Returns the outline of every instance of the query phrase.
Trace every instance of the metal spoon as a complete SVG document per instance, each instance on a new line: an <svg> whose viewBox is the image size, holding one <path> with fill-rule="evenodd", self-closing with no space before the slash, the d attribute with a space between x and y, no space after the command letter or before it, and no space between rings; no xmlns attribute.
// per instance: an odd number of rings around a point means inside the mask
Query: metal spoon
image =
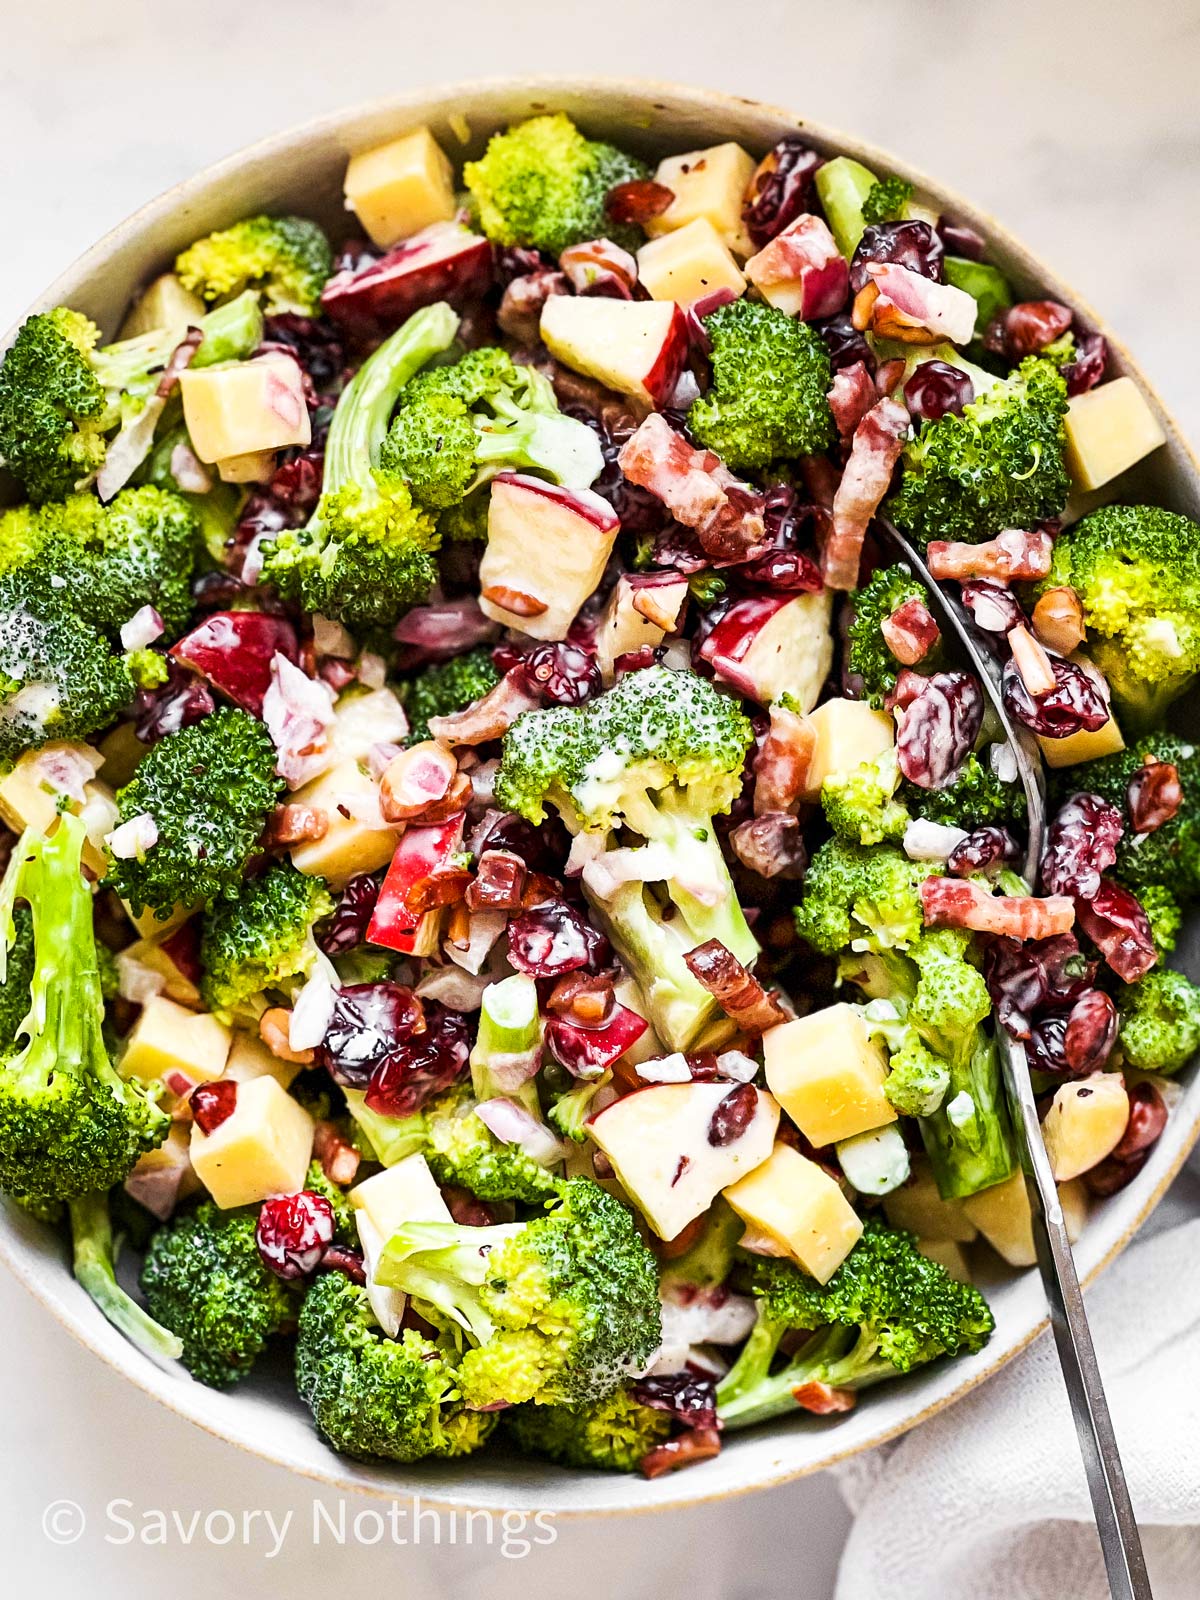
<svg viewBox="0 0 1200 1600"><path fill-rule="evenodd" d="M1113 1600L1153 1600L1135 1514L1130 1499L1061 1206L1043 1140L1024 1046L997 1026L999 1055L1029 1193L1033 1237L1056 1345L1072 1411ZM1040 759L1030 733L1013 724L1002 701L995 660L977 645L953 601L943 592L912 545L889 522L877 518L877 523L930 593L941 624L951 634L978 675L986 698L1016 756L1018 774L1028 802L1028 846L1024 876L1035 885L1046 822L1045 792Z"/></svg>

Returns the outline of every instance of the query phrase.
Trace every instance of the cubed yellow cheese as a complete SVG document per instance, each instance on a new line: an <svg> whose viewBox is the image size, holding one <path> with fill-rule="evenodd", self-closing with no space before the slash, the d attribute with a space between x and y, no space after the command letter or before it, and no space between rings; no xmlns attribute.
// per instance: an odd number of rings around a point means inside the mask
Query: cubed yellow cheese
<svg viewBox="0 0 1200 1600"><path fill-rule="evenodd" d="M324 877L332 890L340 890L354 874L374 871L390 862L399 837L394 829L374 828L337 809L347 796L361 796L368 799L377 794L377 787L354 761L342 761L298 790L292 798L297 803L324 813L328 822L328 829L321 838L303 842L291 851L293 864L302 872Z"/></svg>
<svg viewBox="0 0 1200 1600"><path fill-rule="evenodd" d="M87 747L57 740L23 755L0 780L0 820L18 834L28 827L47 835L53 831L63 793L55 774L67 764L78 768L81 760L95 766L95 755ZM84 803L72 802L70 809L84 817L86 832L82 861L89 871L99 878L107 869L102 840L116 823L117 813L111 787L97 779L88 779L83 783Z"/></svg>
<svg viewBox="0 0 1200 1600"><path fill-rule="evenodd" d="M301 369L289 356L265 356L253 360L215 364L198 369L189 366L179 377L185 420L194 450L201 462L212 463L257 452L310 443L311 435L309 416L304 400Z"/></svg>
<svg viewBox="0 0 1200 1600"><path fill-rule="evenodd" d="M941 1198L927 1161L922 1160L913 1162L913 1169L910 1179L883 1199L883 1209L891 1226L913 1233L923 1240L938 1242L970 1243L978 1236L978 1229L968 1217L960 1200Z"/></svg>
<svg viewBox="0 0 1200 1600"><path fill-rule="evenodd" d="M1056 739L1039 736L1037 741L1046 764L1053 768L1071 767L1122 750L1125 746L1121 731L1114 716L1110 715L1108 721L1095 732L1081 731Z"/></svg>
<svg viewBox="0 0 1200 1600"><path fill-rule="evenodd" d="M1033 1241L1031 1211L1024 1175L1019 1169L1003 1182L967 1198L962 1202L965 1212L986 1240L1008 1264L1018 1268L1036 1264L1036 1253ZM1087 1214L1088 1202L1086 1191L1079 1179L1060 1184L1058 1191L1069 1239L1072 1243L1079 1237Z"/></svg>
<svg viewBox="0 0 1200 1600"><path fill-rule="evenodd" d="M257 1035L241 1030L235 1030L223 1077L240 1083L266 1076L274 1078L286 1091L302 1069L300 1063L286 1061L274 1055Z"/></svg>
<svg viewBox="0 0 1200 1600"><path fill-rule="evenodd" d="M818 799L825 779L834 774L851 772L862 763L873 760L893 747L895 735L894 719L886 712L873 709L863 702L846 699L833 699L819 706L808 715L815 734L815 743L806 781L805 798Z"/></svg>
<svg viewBox="0 0 1200 1600"><path fill-rule="evenodd" d="M156 995L147 1002L127 1039L120 1063L124 1077L150 1081L163 1078L169 1071L180 1071L196 1082L207 1082L221 1076L225 1069L231 1043L231 1030L210 1013L191 1011L162 995Z"/></svg>
<svg viewBox="0 0 1200 1600"><path fill-rule="evenodd" d="M452 220L456 210L452 166L426 126L351 157L343 183L347 206L354 211L373 242L384 249L434 223Z"/></svg>
<svg viewBox="0 0 1200 1600"><path fill-rule="evenodd" d="M185 289L177 276L171 271L155 279L131 307L122 324L117 338L123 340L159 330L198 326L205 313L205 305L198 296Z"/></svg>
<svg viewBox="0 0 1200 1600"><path fill-rule="evenodd" d="M685 226L651 241L638 251L638 272L641 283L654 299L670 300L687 307L721 290L730 290L736 297L745 293L746 281L730 250L707 217L698 217Z"/></svg>
<svg viewBox="0 0 1200 1600"><path fill-rule="evenodd" d="M1075 1178L1094 1167L1112 1152L1124 1133L1129 1119L1129 1100L1123 1077L1117 1072L1097 1072L1084 1079L1061 1084L1055 1093L1050 1108L1042 1122L1042 1135L1053 1175L1059 1183Z"/></svg>
<svg viewBox="0 0 1200 1600"><path fill-rule="evenodd" d="M926 1238L917 1238L917 1248L920 1253L943 1267L952 1278L964 1283L970 1283L972 1279L969 1265L962 1244L949 1240L937 1240Z"/></svg>
<svg viewBox="0 0 1200 1600"><path fill-rule="evenodd" d="M836 1182L824 1169L789 1146L777 1143L768 1160L724 1192L724 1197L749 1227L769 1236L821 1284L827 1282L861 1236L864 1226Z"/></svg>
<svg viewBox="0 0 1200 1600"><path fill-rule="evenodd" d="M119 968L127 964L136 969L141 968L157 975L162 981L162 993L169 1000L192 1009L200 1005L200 992L195 982L186 975L162 944L160 936L138 940L121 951L117 958Z"/></svg>
<svg viewBox="0 0 1200 1600"><path fill-rule="evenodd" d="M883 1093L887 1064L883 1048L869 1036L861 1014L844 1002L770 1028L763 1036L766 1077L770 1089L787 1114L811 1143L819 1148L893 1122L897 1115Z"/></svg>
<svg viewBox="0 0 1200 1600"><path fill-rule="evenodd" d="M189 1147L194 1170L218 1206L223 1209L257 1203L271 1196L295 1193L302 1189L311 1157L314 1132L313 1118L272 1077L264 1076L239 1085L233 1112L208 1135L194 1123Z"/></svg>
<svg viewBox="0 0 1200 1600"><path fill-rule="evenodd" d="M273 474L276 462L274 449L253 451L217 461L218 477L224 482L234 484L266 482Z"/></svg>
<svg viewBox="0 0 1200 1600"><path fill-rule="evenodd" d="M1075 486L1084 490L1096 490L1114 479L1165 442L1164 432L1144 396L1131 378L1123 376L1071 399L1066 418L1067 466Z"/></svg>
<svg viewBox="0 0 1200 1600"><path fill-rule="evenodd" d="M449 1222L453 1219L423 1155L414 1154L357 1185L349 1191L350 1204L365 1211L384 1243L399 1228L409 1222Z"/></svg>
<svg viewBox="0 0 1200 1600"><path fill-rule="evenodd" d="M742 208L747 187L756 165L754 159L736 143L729 142L664 159L659 165L655 175L656 181L673 191L674 199L665 211L645 225L647 232L652 238L679 229L699 218L707 219L726 244L740 256L748 256L753 248L742 219Z"/></svg>

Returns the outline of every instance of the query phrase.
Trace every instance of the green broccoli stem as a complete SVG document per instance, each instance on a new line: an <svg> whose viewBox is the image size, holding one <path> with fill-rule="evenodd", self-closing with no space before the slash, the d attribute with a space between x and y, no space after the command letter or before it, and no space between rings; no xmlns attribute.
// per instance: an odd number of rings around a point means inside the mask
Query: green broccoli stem
<svg viewBox="0 0 1200 1600"><path fill-rule="evenodd" d="M546 474L555 482L573 488L587 488L598 475L603 464L594 432L584 424L558 413L518 414L516 420L498 424L476 421L475 457L478 470L471 488L472 492L497 473L506 470L527 470Z"/></svg>
<svg viewBox="0 0 1200 1600"><path fill-rule="evenodd" d="M153 1360L179 1360L183 1352L183 1342L148 1315L117 1282L115 1269L118 1246L113 1237L106 1193L97 1192L72 1199L69 1203L73 1245L73 1267L75 1277L108 1321L134 1345Z"/></svg>
<svg viewBox="0 0 1200 1600"><path fill-rule="evenodd" d="M612 1082L612 1071L605 1070L598 1078L580 1082L557 1098L547 1112L547 1120L561 1134L575 1143L584 1143L587 1137L586 1124L598 1091Z"/></svg>
<svg viewBox="0 0 1200 1600"><path fill-rule="evenodd" d="M503 1224L479 1228L450 1223L414 1222L399 1228L386 1243L376 1268L376 1282L400 1289L467 1331L480 1344L488 1342L495 1331L495 1322L483 1306L478 1290L486 1282L491 1252L524 1230L523 1223Z"/></svg>
<svg viewBox="0 0 1200 1600"><path fill-rule="evenodd" d="M537 989L534 980L519 973L489 985L483 993L477 1038L470 1057L473 1092L479 1101L505 1095L523 1105L540 1119L541 1115L534 1075L541 1057L541 1032ZM514 1088L504 1086L516 1082L523 1072L527 1076Z"/></svg>
<svg viewBox="0 0 1200 1600"><path fill-rule="evenodd" d="M424 1115L419 1111L405 1117L395 1117L374 1111L365 1104L365 1091L347 1088L344 1092L348 1111L374 1156L384 1167L391 1167L407 1157L424 1150L427 1140L427 1127Z"/></svg>
<svg viewBox="0 0 1200 1600"><path fill-rule="evenodd" d="M202 339L190 364L194 369L251 356L263 340L264 321L258 292L248 289L231 301L210 311L199 323Z"/></svg>
<svg viewBox="0 0 1200 1600"><path fill-rule="evenodd" d="M740 1429L805 1409L797 1403L796 1390L809 1383L822 1383L833 1387L858 1389L896 1374L896 1367L878 1355L878 1343L869 1333L836 1323L815 1333L803 1346L797 1359L787 1362L778 1372L771 1372L786 1324L770 1319L760 1305L759 1318L735 1364L716 1387L718 1417L727 1429Z"/></svg>
<svg viewBox="0 0 1200 1600"><path fill-rule="evenodd" d="M1015 1154L996 1044L980 1031L968 1057L951 1061L950 1083L939 1111L920 1120L921 1134L942 1199L965 1198L1005 1180L1015 1170Z"/></svg>

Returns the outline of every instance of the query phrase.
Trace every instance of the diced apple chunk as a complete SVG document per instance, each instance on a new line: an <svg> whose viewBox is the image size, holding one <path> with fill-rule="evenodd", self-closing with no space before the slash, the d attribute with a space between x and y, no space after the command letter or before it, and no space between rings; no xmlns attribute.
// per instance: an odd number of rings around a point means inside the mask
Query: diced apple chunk
<svg viewBox="0 0 1200 1600"><path fill-rule="evenodd" d="M565 490L523 474L500 474L493 482L489 507L487 543L480 566L481 608L487 616L539 640L564 639L582 604L599 584L619 529L619 521L606 501L587 490Z"/></svg>
<svg viewBox="0 0 1200 1600"><path fill-rule="evenodd" d="M718 1193L770 1157L780 1111L773 1097L758 1090L756 1110L740 1136L725 1144L710 1141L714 1113L732 1089L727 1083L692 1082L659 1085L629 1093L598 1113L587 1125L593 1141L608 1157L621 1184L634 1201L655 1233L663 1239L674 1239L688 1223L708 1209Z"/></svg>
<svg viewBox="0 0 1200 1600"><path fill-rule="evenodd" d="M456 210L452 166L426 126L352 156L343 181L347 206L355 212L373 243L384 249L434 223L451 220Z"/></svg>
<svg viewBox="0 0 1200 1600"><path fill-rule="evenodd" d="M1056 769L1074 766L1125 749L1124 739L1115 717L1110 714L1108 721L1095 732L1079 731L1062 738L1049 738L1039 735L1037 741L1046 764Z"/></svg>
<svg viewBox="0 0 1200 1600"><path fill-rule="evenodd" d="M742 219L742 209L746 191L756 164L753 157L735 142L729 142L664 159L657 168L655 181L671 190L675 198L665 212L647 222L646 231L652 238L679 229L699 218L708 220L731 250L744 257L753 249Z"/></svg>
<svg viewBox="0 0 1200 1600"><path fill-rule="evenodd" d="M540 318L540 335L552 355L569 367L618 391L654 406L667 404L674 392L690 351L687 321L680 307L664 300L627 301L601 297L553 295L546 302Z"/></svg>
<svg viewBox="0 0 1200 1600"><path fill-rule="evenodd" d="M223 1077L241 1083L264 1077L273 1077L286 1091L302 1069L301 1063L286 1061L277 1056L266 1046L258 1035L235 1029Z"/></svg>
<svg viewBox="0 0 1200 1600"><path fill-rule="evenodd" d="M165 918L159 919L152 907L144 907L140 914L134 915L127 902L122 901L122 907L140 938L165 938L182 926L193 913L196 908L177 905L171 909Z"/></svg>
<svg viewBox="0 0 1200 1600"><path fill-rule="evenodd" d="M293 445L309 445L311 438L309 413L304 401L302 372L297 362L289 356L280 355L185 369L179 377L185 420L196 456L203 462L214 463L260 451L274 450Z"/></svg>
<svg viewBox="0 0 1200 1600"><path fill-rule="evenodd" d="M375 828L348 812L355 797L368 805L377 798L378 788L355 760L344 759L294 793L293 802L323 813L328 827L320 838L305 841L291 849L292 862L303 873L324 877L332 890L341 890L352 875L375 871L390 861L397 842L396 830L384 827Z"/></svg>
<svg viewBox="0 0 1200 1600"><path fill-rule="evenodd" d="M63 798L85 770L96 770L97 754L85 745L58 740L22 755L9 772L0 777L0 820L17 834L28 828L47 835L53 831ZM116 806L109 784L94 778L85 778L82 787L84 802L70 801L69 810L83 817L87 831L82 854L83 863L97 878L108 870L103 848L103 837L116 823Z"/></svg>
<svg viewBox="0 0 1200 1600"><path fill-rule="evenodd" d="M892 748L895 740L895 724L887 712L873 709L861 701L834 698L810 712L809 721L817 737L808 771L805 798L816 800L826 779L835 774L852 772L861 764L874 760Z"/></svg>
<svg viewBox="0 0 1200 1600"><path fill-rule="evenodd" d="M596 631L596 656L605 685L611 684L615 674L615 663L621 657L647 647L656 648L664 639L667 631L675 631L688 591L687 579L641 586L636 579L627 575L621 577L613 588Z"/></svg>
<svg viewBox="0 0 1200 1600"><path fill-rule="evenodd" d="M125 1077L148 1082L165 1078L169 1073L180 1072L196 1083L212 1081L224 1073L232 1041L230 1029L211 1013L191 1011L161 994L148 1000L127 1038L119 1068Z"/></svg>
<svg viewBox="0 0 1200 1600"><path fill-rule="evenodd" d="M221 1210L253 1204L275 1195L296 1193L303 1187L312 1152L315 1124L307 1111L291 1098L273 1077L264 1076L239 1085L233 1112L208 1135L194 1122L189 1147L195 1172Z"/></svg>
<svg viewBox="0 0 1200 1600"><path fill-rule="evenodd" d="M276 462L274 448L254 451L222 459L216 463L220 481L232 484L265 483L272 476Z"/></svg>
<svg viewBox="0 0 1200 1600"><path fill-rule="evenodd" d="M737 298L745 292L746 280L731 252L708 218L699 217L685 226L651 241L640 249L637 256L639 280L653 299L674 302L686 308L723 292Z"/></svg>
<svg viewBox="0 0 1200 1600"><path fill-rule="evenodd" d="M1095 1072L1086 1078L1061 1084L1042 1123L1042 1135L1052 1172L1057 1182L1065 1182L1091 1169L1111 1153L1125 1131L1129 1116L1129 1098L1121 1073Z"/></svg>
<svg viewBox="0 0 1200 1600"><path fill-rule="evenodd" d="M941 1197L928 1162L923 1160L913 1163L913 1171L908 1181L885 1198L882 1206L891 1227L911 1232L923 1240L970 1243L978 1236L978 1229L966 1214L962 1201L955 1199L946 1200Z"/></svg>
<svg viewBox="0 0 1200 1600"><path fill-rule="evenodd" d="M169 1000L193 1010L200 1005L200 994L196 983L182 969L163 943L162 937L157 935L149 938L139 939L121 951L117 956L118 968L129 964L135 971L140 968L156 975L162 982L161 993Z"/></svg>
<svg viewBox="0 0 1200 1600"><path fill-rule="evenodd" d="M952 1278L963 1283L970 1283L972 1279L970 1268L964 1251L961 1244L950 1240L938 1240L926 1238L917 1238L917 1248L920 1253L943 1267Z"/></svg>
<svg viewBox="0 0 1200 1600"><path fill-rule="evenodd" d="M705 640L701 653L719 675L744 694L766 706L786 695L805 714L815 705L832 663L833 643L830 625L833 597L830 590L787 597L773 596L745 600L733 605Z"/></svg>
<svg viewBox="0 0 1200 1600"><path fill-rule="evenodd" d="M828 1282L862 1235L863 1225L835 1180L819 1165L783 1143L776 1144L768 1160L723 1193L726 1200L751 1229L767 1235L821 1284Z"/></svg>
<svg viewBox="0 0 1200 1600"><path fill-rule="evenodd" d="M860 1013L844 1002L769 1028L762 1036L767 1084L789 1117L812 1144L821 1148L893 1122L897 1115L883 1093L887 1070L884 1048L870 1037Z"/></svg>
<svg viewBox="0 0 1200 1600"><path fill-rule="evenodd" d="M161 330L174 329L186 330L190 326L198 326L206 312L203 301L196 295L185 289L176 274L168 272L153 280L131 307L120 327L118 339L123 340Z"/></svg>
<svg viewBox="0 0 1200 1600"><path fill-rule="evenodd" d="M1076 488L1093 491L1112 481L1165 442L1165 434L1144 396L1131 377L1118 378L1071 399L1066 418L1067 466Z"/></svg>
<svg viewBox="0 0 1200 1600"><path fill-rule="evenodd" d="M364 1211L385 1244L400 1227L411 1222L452 1222L452 1217L423 1155L418 1153L410 1156L352 1188L348 1196L353 1206Z"/></svg>
<svg viewBox="0 0 1200 1600"><path fill-rule="evenodd" d="M359 689L349 690L340 696L335 707L335 721L331 736L331 745L338 758L354 762L366 761L373 745L380 742L403 743L409 731L408 720L402 704L392 689L386 687L367 691Z"/></svg>
<svg viewBox="0 0 1200 1600"><path fill-rule="evenodd" d="M1019 1170L1002 1182L965 1199L962 1204L967 1216L995 1251L1012 1267L1027 1267L1036 1264L1036 1250L1033 1242L1031 1209L1024 1174ZM1070 1242L1075 1242L1081 1233L1088 1209L1087 1193L1081 1182L1074 1180L1059 1185L1058 1193Z"/></svg>

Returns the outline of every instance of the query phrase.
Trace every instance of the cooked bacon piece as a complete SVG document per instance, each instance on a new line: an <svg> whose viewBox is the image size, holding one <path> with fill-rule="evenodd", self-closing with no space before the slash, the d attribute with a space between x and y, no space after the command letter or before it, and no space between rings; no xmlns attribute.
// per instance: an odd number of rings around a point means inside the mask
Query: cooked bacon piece
<svg viewBox="0 0 1200 1600"><path fill-rule="evenodd" d="M1040 579L1049 573L1052 557L1053 539L1043 530L1008 529L990 540L975 544L945 541L930 541L925 556L931 573L935 578L961 580L979 578L993 579L1003 583L1014 581Z"/></svg>
<svg viewBox="0 0 1200 1600"><path fill-rule="evenodd" d="M505 289L497 315L497 323L502 332L518 342L532 344L538 340L541 310L552 295L569 293L570 286L565 272L542 270L513 279Z"/></svg>
<svg viewBox="0 0 1200 1600"><path fill-rule="evenodd" d="M807 787L808 776L816 744L816 731L809 719L777 704L770 708L770 727L752 763L755 776L754 809L756 815L794 811Z"/></svg>
<svg viewBox="0 0 1200 1600"><path fill-rule="evenodd" d="M828 401L839 435L843 442L851 439L857 427L879 398L875 383L865 364L861 361L835 372L828 394Z"/></svg>
<svg viewBox="0 0 1200 1600"><path fill-rule="evenodd" d="M803 877L808 859L799 822L796 816L781 812L766 812L741 823L730 832L729 843L739 861L750 870L765 878L795 879Z"/></svg>
<svg viewBox="0 0 1200 1600"><path fill-rule="evenodd" d="M794 1387L792 1397L799 1408L816 1415L843 1413L853 1409L857 1402L857 1394L852 1390L834 1387L819 1381L811 1381Z"/></svg>
<svg viewBox="0 0 1200 1600"><path fill-rule="evenodd" d="M498 624L485 616L474 597L438 601L410 609L393 630L393 638L400 644L416 647L431 657L451 656L496 638L500 630Z"/></svg>
<svg viewBox="0 0 1200 1600"><path fill-rule="evenodd" d="M721 1447L721 1434L716 1428L699 1428L688 1430L650 1450L641 1460L640 1469L644 1477L652 1479L719 1455Z"/></svg>
<svg viewBox="0 0 1200 1600"><path fill-rule="evenodd" d="M868 525L888 491L892 475L909 430L908 410L891 399L883 399L873 406L856 428L847 462L833 502L832 524L822 552L822 572L827 587L849 591L857 586L862 547Z"/></svg>
<svg viewBox="0 0 1200 1600"><path fill-rule="evenodd" d="M1156 964L1158 957L1145 911L1134 895L1110 878L1102 877L1097 894L1089 898L1078 898L1075 903L1080 927L1100 950L1111 969L1126 983L1136 982Z"/></svg>
<svg viewBox="0 0 1200 1600"><path fill-rule="evenodd" d="M515 909L520 906L527 878L527 867L523 858L512 852L501 849L486 849L480 854L476 867L476 875L466 894L465 901L469 910L490 909Z"/></svg>
<svg viewBox="0 0 1200 1600"><path fill-rule="evenodd" d="M749 560L765 553L764 495L731 475L713 452L695 449L657 413L650 414L626 442L618 458L619 467L629 481L655 495L681 524L694 529L706 554L720 565Z"/></svg>
<svg viewBox="0 0 1200 1600"><path fill-rule="evenodd" d="M502 736L519 715L540 705L540 698L529 690L524 672L519 668L512 668L487 694L470 706L447 716L430 718L429 725L432 737L449 745L477 745Z"/></svg>
<svg viewBox="0 0 1200 1600"><path fill-rule="evenodd" d="M881 632L892 655L904 666L911 667L924 659L940 638L940 631L936 621L922 600L915 596L906 601L881 623Z"/></svg>
<svg viewBox="0 0 1200 1600"><path fill-rule="evenodd" d="M849 266L838 248L826 223L816 216L805 214L798 217L746 263L745 275L760 290L776 289L776 294L763 294L770 303L805 321L835 315L844 306L849 290Z"/></svg>
<svg viewBox="0 0 1200 1600"><path fill-rule="evenodd" d="M978 305L972 296L950 284L938 283L895 262L867 262L868 281L854 301L853 322L859 332L870 328L877 336L916 345L929 345L947 341L959 345L968 343L973 336Z"/></svg>
<svg viewBox="0 0 1200 1600"><path fill-rule="evenodd" d="M932 877L921 884L920 893L926 926L967 928L1021 941L1047 939L1068 932L1074 925L1076 913L1075 902L1064 896L1032 897L997 897L981 886L966 880Z"/></svg>
<svg viewBox="0 0 1200 1600"><path fill-rule="evenodd" d="M356 1177L361 1158L359 1151L346 1139L333 1121L321 1120L315 1124L313 1152L328 1180L342 1186L350 1185Z"/></svg>
<svg viewBox="0 0 1200 1600"><path fill-rule="evenodd" d="M759 1033L790 1018L776 995L768 993L758 981L719 940L711 939L698 946L683 958L692 974L714 997L725 1012L746 1032Z"/></svg>

